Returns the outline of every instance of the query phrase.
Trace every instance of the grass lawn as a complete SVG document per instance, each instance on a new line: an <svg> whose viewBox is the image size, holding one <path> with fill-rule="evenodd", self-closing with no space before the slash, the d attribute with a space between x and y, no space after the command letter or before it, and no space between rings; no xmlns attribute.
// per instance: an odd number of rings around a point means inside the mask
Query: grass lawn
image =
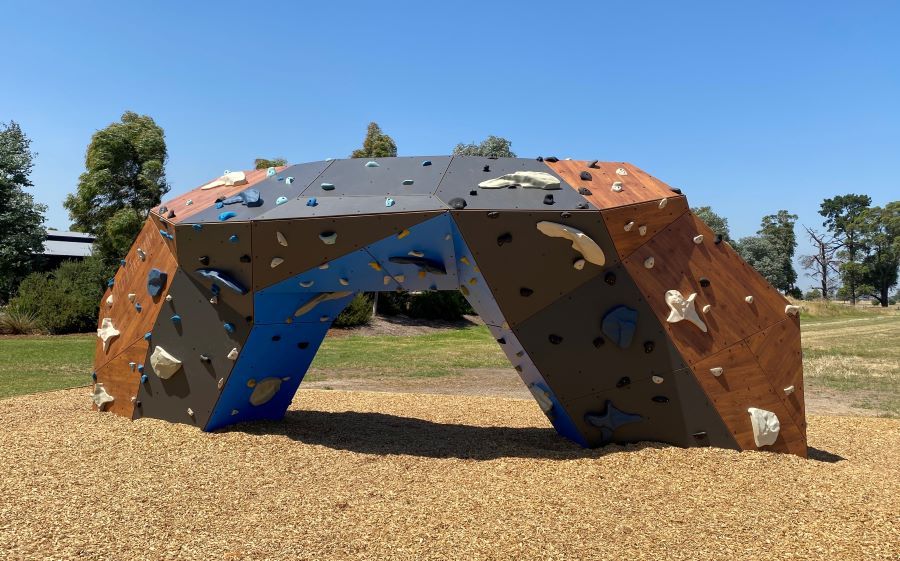
<svg viewBox="0 0 900 561"><path fill-rule="evenodd" d="M83 335L55 336L9 337L0 338L0 398L85 385L90 383L96 335Z"/></svg>

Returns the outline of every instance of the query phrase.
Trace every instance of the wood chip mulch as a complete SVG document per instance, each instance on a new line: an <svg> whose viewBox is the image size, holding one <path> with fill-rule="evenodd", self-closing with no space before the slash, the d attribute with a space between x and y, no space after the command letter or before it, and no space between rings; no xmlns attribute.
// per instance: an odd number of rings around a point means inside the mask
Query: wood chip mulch
<svg viewBox="0 0 900 561"><path fill-rule="evenodd" d="M557 437L532 401L503 398L302 390L284 421L247 425L215 434L155 420L132 421L90 411L86 388L0 400L0 559L220 560L255 559L540 559L544 560L613 559L900 559L900 420L813 416L809 420L810 460L768 453L674 448L650 443L585 451Z"/></svg>

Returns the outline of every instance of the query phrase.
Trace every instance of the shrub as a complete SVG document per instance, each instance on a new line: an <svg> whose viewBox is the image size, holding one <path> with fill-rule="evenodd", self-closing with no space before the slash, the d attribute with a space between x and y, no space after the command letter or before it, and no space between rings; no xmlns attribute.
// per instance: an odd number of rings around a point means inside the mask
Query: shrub
<svg viewBox="0 0 900 561"><path fill-rule="evenodd" d="M103 294L106 280L110 275L109 267L105 265L99 257L91 257L81 261L66 261L55 270L49 273L34 273L25 278L19 287L17 296L10 302L10 307L24 313L34 315L42 328L54 334L85 332L92 331L96 328L99 302Z"/></svg>
<svg viewBox="0 0 900 561"><path fill-rule="evenodd" d="M373 312L373 297L371 293L358 293L338 316L332 324L336 327L349 327L368 324L372 318Z"/></svg>
<svg viewBox="0 0 900 561"><path fill-rule="evenodd" d="M461 319L465 313L474 313L467 301L459 291L430 291L412 295L407 312L410 317L428 319L438 319L450 321L455 321Z"/></svg>
<svg viewBox="0 0 900 561"><path fill-rule="evenodd" d="M387 316L393 316L402 314L406 314L411 296L408 292L382 292L378 293L377 308L377 314Z"/></svg>
<svg viewBox="0 0 900 561"><path fill-rule="evenodd" d="M40 331L40 325L36 314L13 307L8 307L0 313L0 334L32 334Z"/></svg>

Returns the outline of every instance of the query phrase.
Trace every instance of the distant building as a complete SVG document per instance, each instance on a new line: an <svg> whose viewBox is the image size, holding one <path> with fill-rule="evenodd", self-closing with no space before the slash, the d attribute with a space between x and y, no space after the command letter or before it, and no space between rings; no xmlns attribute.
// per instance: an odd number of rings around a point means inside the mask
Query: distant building
<svg viewBox="0 0 900 561"><path fill-rule="evenodd" d="M95 236L91 234L64 231L48 230L42 254L46 261L46 269L56 268L64 260L80 260L92 255L93 248L92 244L95 240Z"/></svg>

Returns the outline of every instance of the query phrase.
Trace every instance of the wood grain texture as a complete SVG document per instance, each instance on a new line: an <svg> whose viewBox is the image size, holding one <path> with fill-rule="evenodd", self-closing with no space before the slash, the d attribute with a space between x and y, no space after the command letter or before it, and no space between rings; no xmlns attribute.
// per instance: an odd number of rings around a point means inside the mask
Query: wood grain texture
<svg viewBox="0 0 900 561"><path fill-rule="evenodd" d="M683 214L689 210L685 196L677 195L666 199L667 203L663 209L659 208L660 201L653 201L609 209L601 211L603 217L620 259L624 259ZM640 230L641 226L646 227L646 233L641 235ZM626 232L625 227L628 223L632 223L630 230Z"/></svg>
<svg viewBox="0 0 900 561"><path fill-rule="evenodd" d="M131 399L138 395L141 375L138 371L138 365L146 363L149 343L143 339L139 339L106 363L96 371L97 382L103 384L106 392L112 396L115 401L107 406L106 411L128 418L132 418L135 406ZM134 363L134 368L129 364ZM96 404L92 408L97 409Z"/></svg>
<svg viewBox="0 0 900 561"><path fill-rule="evenodd" d="M98 336L95 348L94 370L98 371L101 367L140 339L152 328L177 267L175 256L169 250L153 219L148 219L125 258L125 265L120 267L115 275L113 287L107 289L101 300L98 321L98 329L104 318L111 318L114 327L121 332L119 336L111 340L108 349L104 352L102 342ZM149 295L147 289L147 275L153 267L168 274L168 279L160 294L154 298ZM113 306L107 306L106 301L110 293L113 297ZM138 249L142 249L146 257L144 261L138 257ZM127 298L129 293L136 294L134 303ZM141 303L141 312L136 311L135 303Z"/></svg>
<svg viewBox="0 0 900 561"><path fill-rule="evenodd" d="M799 318L790 315L787 319L748 338L747 343L773 387L805 436L806 430L803 371ZM793 393L785 393L784 389L790 386L794 387Z"/></svg>
<svg viewBox="0 0 900 561"><path fill-rule="evenodd" d="M656 200L676 195L670 188L659 182L651 182L646 184L640 179L635 167L627 163L599 162L593 168L589 168L590 161L562 160L555 162L544 162L574 188L585 187L591 191L591 195L584 195L585 199L601 209L612 208ZM611 188L615 182L622 182L622 192L614 192ZM581 180L580 173L587 171L591 176L590 180ZM620 168L626 170L626 175L620 175L615 172Z"/></svg>
<svg viewBox="0 0 900 561"><path fill-rule="evenodd" d="M740 342L697 363L693 369L696 378L743 450L762 450L791 453L805 458L807 454L806 432L801 430L777 393L746 342ZM781 427L777 441L773 445L757 448L754 440L752 426L748 411L750 407L771 411L778 417ZM710 368L723 367L723 375L716 377L711 373Z"/></svg>
<svg viewBox="0 0 900 561"><path fill-rule="evenodd" d="M784 308L789 302L751 267L743 261L727 243L714 244L714 233L699 219L688 211L622 261L682 355L691 365L786 319ZM707 326L708 332L704 332L690 322L667 323L670 310L665 300L667 290L678 290L685 298L696 292L695 307ZM704 241L698 245L692 239L698 234L704 234ZM654 261L653 268L645 268L645 261L652 256ZM701 277L711 282L707 287L701 287ZM708 314L701 311L706 304L712 306ZM744 298L753 295L753 303L747 303Z"/></svg>

